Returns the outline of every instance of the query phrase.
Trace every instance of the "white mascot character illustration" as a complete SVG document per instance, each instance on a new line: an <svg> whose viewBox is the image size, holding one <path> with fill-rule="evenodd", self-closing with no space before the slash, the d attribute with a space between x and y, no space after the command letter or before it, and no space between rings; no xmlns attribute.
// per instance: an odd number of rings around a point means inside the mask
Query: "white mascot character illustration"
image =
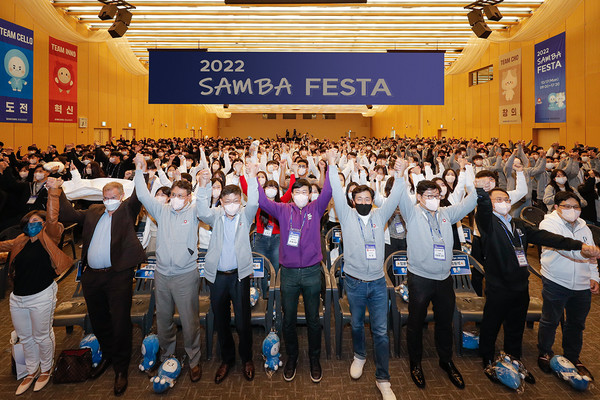
<svg viewBox="0 0 600 400"><path fill-rule="evenodd" d="M512 101L514 97L515 93L514 89L517 85L517 78L514 70L510 69L505 74L501 84L502 86L503 92L502 92L505 97L506 101Z"/></svg>

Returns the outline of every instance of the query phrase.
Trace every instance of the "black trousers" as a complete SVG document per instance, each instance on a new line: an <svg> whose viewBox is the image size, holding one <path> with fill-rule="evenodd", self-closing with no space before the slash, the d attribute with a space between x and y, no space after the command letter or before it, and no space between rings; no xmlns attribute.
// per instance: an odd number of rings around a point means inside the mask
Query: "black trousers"
<svg viewBox="0 0 600 400"><path fill-rule="evenodd" d="M407 340L410 364L417 365L421 363L423 348L423 328L429 304L433 304L435 326L434 335L436 348L440 362L446 363L452 360L452 344L453 340L452 323L455 306L455 295L451 276L441 281L430 279L413 274L409 271L407 275L408 279L409 299L408 307L409 313L407 324Z"/></svg>
<svg viewBox="0 0 600 400"><path fill-rule="evenodd" d="M510 291L487 287L486 290L486 302L484 308L483 319L480 328L480 354L485 361L493 360L495 355L495 343L502 324L504 331L504 352L518 359L522 357L522 341L530 297L528 290L520 291Z"/></svg>
<svg viewBox="0 0 600 400"><path fill-rule="evenodd" d="M221 355L222 362L231 365L235 364L235 345L230 325L231 323L231 309L230 305L233 304L235 319L235 325L239 340L239 345L238 349L242 363L252 361L252 340L251 317L250 294L250 278L246 277L239 282L237 273L229 274L219 274L218 272L214 283L210 284L210 299L215 321L215 327L217 332Z"/></svg>
<svg viewBox="0 0 600 400"><path fill-rule="evenodd" d="M133 268L118 272L111 269L107 272L95 271L87 266L81 278L82 288L93 332L97 336L104 359L112 360L115 373L127 373L132 351L132 325L130 313L132 302L132 283L134 272Z"/></svg>

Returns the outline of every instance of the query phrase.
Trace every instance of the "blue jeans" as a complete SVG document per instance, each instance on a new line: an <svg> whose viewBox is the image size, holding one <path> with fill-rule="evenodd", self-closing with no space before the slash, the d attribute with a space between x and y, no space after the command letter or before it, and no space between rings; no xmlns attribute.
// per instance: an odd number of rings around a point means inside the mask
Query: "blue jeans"
<svg viewBox="0 0 600 400"><path fill-rule="evenodd" d="M257 233L255 240L254 251L263 255L270 261L273 266L276 273L278 273L279 269L279 256L280 234L274 234L270 237Z"/></svg>
<svg viewBox="0 0 600 400"><path fill-rule="evenodd" d="M571 290L553 282L545 278L542 278L543 284L542 294L543 302L542 315L539 323L538 336L538 347L540 354L553 354L552 349L554 342L557 327L564 311L566 311L566 316L562 331L563 337L562 344L564 355L569 360L574 363L578 360L581 352L585 322L591 306L591 292L589 289L585 290Z"/></svg>
<svg viewBox="0 0 600 400"><path fill-rule="evenodd" d="M354 355L360 359L366 359L366 352L364 328L365 312L368 306L372 334L374 345L376 371L375 375L377 380L389 381L390 377L389 370L389 350L388 323L388 295L385 276L375 281L365 282L358 280L346 275L344 279L344 286L349 304L351 315L352 337Z"/></svg>

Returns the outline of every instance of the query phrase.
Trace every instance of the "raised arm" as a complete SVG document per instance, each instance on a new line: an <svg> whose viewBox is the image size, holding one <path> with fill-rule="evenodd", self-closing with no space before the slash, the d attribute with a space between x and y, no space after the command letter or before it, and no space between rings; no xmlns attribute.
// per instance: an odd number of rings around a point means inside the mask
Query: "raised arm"
<svg viewBox="0 0 600 400"><path fill-rule="evenodd" d="M394 168L396 177L395 175L393 186L390 194L387 199L382 205L379 212L381 213L384 221L389 220L395 211L398 206L399 201L401 196L402 186L406 186L403 183L399 182L399 177L401 177L408 163L405 160L397 159Z"/></svg>
<svg viewBox="0 0 600 400"><path fill-rule="evenodd" d="M342 187L338 172L338 168L335 164L335 151L329 149L328 154L328 177L334 202L334 207L339 219L345 219L350 211L350 208L346 200L346 196Z"/></svg>
<svg viewBox="0 0 600 400"><path fill-rule="evenodd" d="M249 167L249 175L247 181L247 201L246 206L244 210L245 215L248 221L253 221L256 215L258 208L258 181L256 177L258 170L258 164L253 163Z"/></svg>
<svg viewBox="0 0 600 400"><path fill-rule="evenodd" d="M196 195L196 203L198 218L205 223L211 226L213 226L219 215L217 210L219 208L211 208L210 203L212 195L212 186L210 182L210 171L207 169L200 172L199 185Z"/></svg>
<svg viewBox="0 0 600 400"><path fill-rule="evenodd" d="M63 183L62 179L49 177L46 184L48 191L46 224L45 225L45 231L54 242L58 244L64 229L63 225L58 220L60 203L59 200L61 191L60 187Z"/></svg>

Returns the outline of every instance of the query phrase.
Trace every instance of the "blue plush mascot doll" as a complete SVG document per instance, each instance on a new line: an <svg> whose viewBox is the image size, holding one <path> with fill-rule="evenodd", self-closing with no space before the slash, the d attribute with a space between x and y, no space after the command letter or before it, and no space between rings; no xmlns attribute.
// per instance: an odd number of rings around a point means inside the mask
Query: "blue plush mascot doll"
<svg viewBox="0 0 600 400"><path fill-rule="evenodd" d="M279 353L280 345L280 340L277 334L273 331L271 331L264 340L262 346L263 357L265 358L265 362L264 366L266 370L267 375L271 376L276 370L283 365L282 361L280 359L281 354Z"/></svg>
<svg viewBox="0 0 600 400"><path fill-rule="evenodd" d="M147 371L152 369L156 366L157 356L159 349L159 342L157 334L150 334L144 338L141 348L141 352L143 356L142 362L140 363L139 368L142 371Z"/></svg>
<svg viewBox="0 0 600 400"><path fill-rule="evenodd" d="M96 368L102 359L102 352L98 340L94 334L87 334L80 342L79 348L90 348L92 352L92 366Z"/></svg>
<svg viewBox="0 0 600 400"><path fill-rule="evenodd" d="M155 393L163 393L167 391L175 385L177 379L181 372L182 366L180 362L176 358L172 356L164 361L159 368L156 376L150 379L151 384L152 382L152 387Z"/></svg>

